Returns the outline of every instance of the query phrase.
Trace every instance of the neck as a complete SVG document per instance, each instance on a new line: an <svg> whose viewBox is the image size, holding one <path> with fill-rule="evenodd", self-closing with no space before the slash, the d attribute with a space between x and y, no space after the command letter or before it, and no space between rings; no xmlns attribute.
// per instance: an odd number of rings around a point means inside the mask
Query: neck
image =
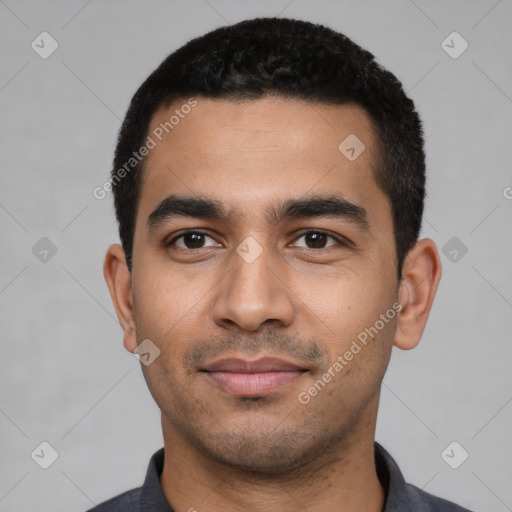
<svg viewBox="0 0 512 512"><path fill-rule="evenodd" d="M352 430L327 451L300 468L284 475L272 475L256 474L222 464L201 452L178 433L163 414L162 421L164 436L165 459L161 482L165 497L176 512L194 511L225 512L245 509L256 512L294 512L299 508L313 512L354 512L362 510L369 512L382 512L385 500L385 493L380 483L376 472L374 454L374 437L378 403L364 411Z"/></svg>

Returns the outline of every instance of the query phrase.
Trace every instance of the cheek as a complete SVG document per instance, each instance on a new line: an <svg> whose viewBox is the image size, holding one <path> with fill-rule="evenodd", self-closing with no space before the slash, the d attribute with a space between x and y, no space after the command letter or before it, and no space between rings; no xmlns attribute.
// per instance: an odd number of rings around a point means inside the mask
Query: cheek
<svg viewBox="0 0 512 512"><path fill-rule="evenodd" d="M207 317L204 313L204 309L210 298L210 293L215 286L204 276L197 275L194 277L173 271L169 268L163 269L153 263L141 264L145 271L139 274L133 284L134 306L139 335L166 344L172 339L178 340L203 334L206 327L200 323L206 321Z"/></svg>
<svg viewBox="0 0 512 512"><path fill-rule="evenodd" d="M386 322L382 323L381 316L390 310L395 299L391 292L392 288L381 277L372 279L359 277L358 275L346 273L342 276L331 276L324 287L318 287L304 301L312 312L316 315L323 325L322 329L326 338L333 359L347 350L353 340L357 339L368 342L365 347L368 357L374 349L380 352L382 347L371 347L369 342L375 340L383 340L383 345L388 346L387 340L391 337L394 326L392 319L386 317Z"/></svg>
<svg viewBox="0 0 512 512"><path fill-rule="evenodd" d="M301 280L295 283L294 291L303 303L305 308L325 322L327 327L336 332L341 332L355 323L359 323L358 319L364 316L372 306L372 300L375 300L377 294L370 292L368 284L364 281L360 275L345 268L339 271L321 275L302 276Z"/></svg>

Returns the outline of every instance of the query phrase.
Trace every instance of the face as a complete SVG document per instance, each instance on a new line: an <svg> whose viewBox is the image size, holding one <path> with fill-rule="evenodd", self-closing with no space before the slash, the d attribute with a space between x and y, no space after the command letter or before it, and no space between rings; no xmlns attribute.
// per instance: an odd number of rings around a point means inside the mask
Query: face
<svg viewBox="0 0 512 512"><path fill-rule="evenodd" d="M164 434L185 441L216 460L257 471L278 472L301 466L335 443L348 442L350 433L364 429L368 419L376 414L381 381L388 363L396 328L398 287L391 206L387 196L377 187L372 169L375 159L376 138L368 115L356 105L333 106L276 98L239 102L197 98L197 105L169 131L148 155L138 208L134 242L131 297L136 334L125 337L125 347L133 351L137 344L148 338L161 352L143 371L151 392L163 413ZM155 114L149 133L168 121L181 102ZM342 152L338 147L352 133L366 148L355 160L359 147Z"/></svg>

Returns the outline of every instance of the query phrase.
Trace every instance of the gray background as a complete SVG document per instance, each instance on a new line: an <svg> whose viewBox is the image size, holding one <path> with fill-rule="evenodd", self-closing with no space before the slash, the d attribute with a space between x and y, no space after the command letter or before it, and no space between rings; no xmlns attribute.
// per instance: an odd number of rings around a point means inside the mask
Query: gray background
<svg viewBox="0 0 512 512"><path fill-rule="evenodd" d="M415 102L425 123L428 172L428 197L422 234L435 240L440 250L455 236L442 253L443 277L423 339L415 351L395 351L384 382L376 436L397 460L410 483L479 511L512 511L511 379L512 283L510 268L512 244L512 149L512 3L508 0L433 2L429 1L351 2L289 0L249 2L227 0L159 1L26 1L0 0L1 68L0 74L1 148L0 224L2 233L0 279L1 348L0 425L1 432L0 511L80 511L143 482L150 455L163 445L158 410L148 391L137 360L123 348L121 334L101 271L106 246L118 238L110 197L96 201L91 191L107 179L119 124L135 89L166 55L191 38L224 24L252 17L281 15L324 23L344 33L375 54L379 61L397 75ZM49 58L43 60L30 46L43 30L49 32L60 46ZM58 451L58 459L46 470L39 467L30 455L45 440ZM470 456L457 470L447 464L440 453L455 440ZM455 30L469 43L469 48L455 60L440 45ZM46 241L33 248L43 236L51 240L58 252L44 254ZM461 458L461 447L449 452L452 464ZM461 40L447 41L454 51L461 49Z"/></svg>

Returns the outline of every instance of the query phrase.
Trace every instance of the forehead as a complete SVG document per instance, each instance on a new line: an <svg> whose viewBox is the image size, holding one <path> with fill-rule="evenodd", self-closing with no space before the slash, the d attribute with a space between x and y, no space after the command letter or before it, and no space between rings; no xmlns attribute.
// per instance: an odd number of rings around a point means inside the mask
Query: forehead
<svg viewBox="0 0 512 512"><path fill-rule="evenodd" d="M278 97L268 97L252 101L215 100L197 97L195 106L191 107L188 98L161 109L153 116L148 133L155 145L147 156L140 197L138 217L146 219L154 207L169 194L210 197L223 202L227 209L238 210L242 217L255 216L264 211L268 201L301 197L313 194L340 194L350 201L375 212L377 221L392 219L388 199L376 185L373 168L376 157L376 137L370 116L361 108L354 105L335 106ZM382 218L382 209L387 210L389 219Z"/></svg>

